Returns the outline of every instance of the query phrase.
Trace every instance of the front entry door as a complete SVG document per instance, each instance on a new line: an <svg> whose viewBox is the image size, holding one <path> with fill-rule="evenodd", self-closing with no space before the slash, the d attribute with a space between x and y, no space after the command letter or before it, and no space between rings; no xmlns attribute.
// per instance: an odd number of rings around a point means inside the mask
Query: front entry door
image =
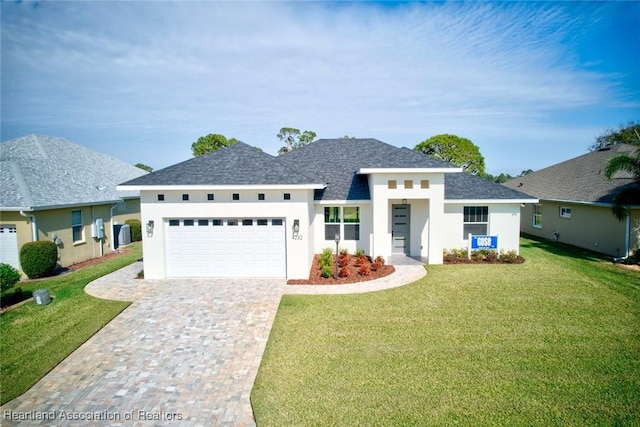
<svg viewBox="0 0 640 427"><path fill-rule="evenodd" d="M399 254L405 254L409 255L410 219L410 205L392 205L392 253Z"/></svg>

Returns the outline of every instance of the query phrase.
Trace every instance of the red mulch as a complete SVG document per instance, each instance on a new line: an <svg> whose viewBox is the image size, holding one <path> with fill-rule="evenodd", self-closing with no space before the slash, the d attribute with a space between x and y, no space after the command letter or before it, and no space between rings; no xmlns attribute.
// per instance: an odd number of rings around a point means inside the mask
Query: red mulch
<svg viewBox="0 0 640 427"><path fill-rule="evenodd" d="M392 274L395 270L394 266L384 265L374 272L370 258L367 259L367 263L370 268L370 274L366 276L359 274L360 267L355 265L356 260L356 256L351 256L347 268L349 272L348 277L340 277L336 280L333 276L328 278L322 277L319 266L319 262L320 255L316 254L311 268L308 280L299 279L295 280L288 280L286 284L295 285L337 285L364 282L380 278ZM335 258L334 260L334 266L331 273L335 275ZM338 267L339 272L342 268Z"/></svg>
<svg viewBox="0 0 640 427"><path fill-rule="evenodd" d="M112 252L100 257L93 258L88 260L70 265L64 268L68 270L76 271L89 266L101 263L110 259L115 258L124 254L132 251L132 249L124 248L123 249L119 249L115 252Z"/></svg>

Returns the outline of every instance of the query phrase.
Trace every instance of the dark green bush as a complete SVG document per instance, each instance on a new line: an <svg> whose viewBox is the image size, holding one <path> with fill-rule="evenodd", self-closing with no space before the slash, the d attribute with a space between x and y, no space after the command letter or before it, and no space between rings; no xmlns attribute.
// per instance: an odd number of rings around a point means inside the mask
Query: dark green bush
<svg viewBox="0 0 640 427"><path fill-rule="evenodd" d="M132 242L139 241L143 240L142 239L142 232L141 221L136 219L129 219L125 221L125 224L127 224L130 226L131 236Z"/></svg>
<svg viewBox="0 0 640 427"><path fill-rule="evenodd" d="M19 281L21 276L18 270L12 266L4 263L0 263L0 292L4 293L5 292L12 287Z"/></svg>
<svg viewBox="0 0 640 427"><path fill-rule="evenodd" d="M57 263L58 253L56 244L51 241L38 241L25 243L20 250L20 263L23 271L30 279L50 276Z"/></svg>

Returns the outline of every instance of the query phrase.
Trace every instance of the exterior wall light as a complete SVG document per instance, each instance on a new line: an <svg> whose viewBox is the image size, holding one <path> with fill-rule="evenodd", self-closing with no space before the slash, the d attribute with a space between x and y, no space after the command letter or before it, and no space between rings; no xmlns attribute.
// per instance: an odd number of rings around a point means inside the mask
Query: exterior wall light
<svg viewBox="0 0 640 427"><path fill-rule="evenodd" d="M154 226L154 222L153 220L149 220L146 225L146 230L148 237L151 237L153 234Z"/></svg>

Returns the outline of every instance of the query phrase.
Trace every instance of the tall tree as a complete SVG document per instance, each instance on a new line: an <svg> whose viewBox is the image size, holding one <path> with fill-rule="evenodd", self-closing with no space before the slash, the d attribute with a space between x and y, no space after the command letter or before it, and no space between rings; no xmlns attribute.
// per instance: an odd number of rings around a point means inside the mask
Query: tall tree
<svg viewBox="0 0 640 427"><path fill-rule="evenodd" d="M279 154L290 152L308 144L314 140L317 136L315 132L307 130L303 132L296 128L287 127L283 127L277 135L278 139L285 143L285 146L281 147L278 151Z"/></svg>
<svg viewBox="0 0 640 427"><path fill-rule="evenodd" d="M194 157L200 156L227 146L234 144L238 142L238 140L234 138L227 139L224 135L218 134L208 134L208 135L201 137L195 142L191 146Z"/></svg>
<svg viewBox="0 0 640 427"><path fill-rule="evenodd" d="M633 144L639 140L640 140L640 123L638 122L631 121L626 125L620 125L618 130L608 129L601 135L597 137L594 143L589 148L590 151L596 151L605 147L622 143Z"/></svg>
<svg viewBox="0 0 640 427"><path fill-rule="evenodd" d="M629 214L627 206L640 203L640 139L639 124L631 122L627 128L621 128L617 133L616 139L623 138L625 143L633 145L637 147L636 152L629 154L619 154L610 158L606 164L605 175L611 181L618 172L627 172L631 174L634 180L634 185L629 186L625 186L616 193L612 205L612 210L615 217L620 221L624 220ZM612 133L608 131L603 135L597 137L596 141Z"/></svg>
<svg viewBox="0 0 640 427"><path fill-rule="evenodd" d="M455 135L445 134L441 134L432 137L420 143L414 147L414 151L419 152L444 161L452 163L463 168L463 171L473 175L478 175L483 176L485 173L485 167L484 158L481 154L479 148L469 140Z"/></svg>
<svg viewBox="0 0 640 427"><path fill-rule="evenodd" d="M134 166L149 172L153 172L153 168L145 164L139 163L138 163Z"/></svg>

